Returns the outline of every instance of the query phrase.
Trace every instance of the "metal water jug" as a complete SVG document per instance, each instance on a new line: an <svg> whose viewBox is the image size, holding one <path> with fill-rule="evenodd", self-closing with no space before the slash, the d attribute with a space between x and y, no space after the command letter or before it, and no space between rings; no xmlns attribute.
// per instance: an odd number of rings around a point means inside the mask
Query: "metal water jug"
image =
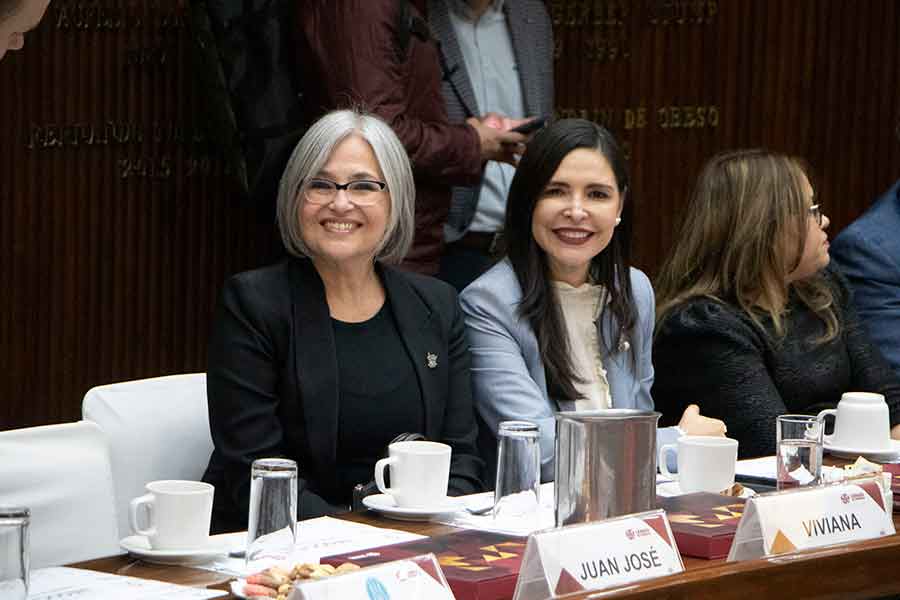
<svg viewBox="0 0 900 600"><path fill-rule="evenodd" d="M656 431L660 413L648 410L619 409L583 412L561 412L556 414L555 474L555 518L557 527L571 524L588 522L652 509L655 503L656 481Z"/></svg>

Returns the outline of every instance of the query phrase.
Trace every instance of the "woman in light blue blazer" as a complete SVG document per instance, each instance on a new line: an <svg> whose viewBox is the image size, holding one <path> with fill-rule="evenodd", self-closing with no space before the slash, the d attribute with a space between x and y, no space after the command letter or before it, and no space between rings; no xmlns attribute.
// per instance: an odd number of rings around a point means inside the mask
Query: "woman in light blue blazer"
<svg viewBox="0 0 900 600"><path fill-rule="evenodd" d="M654 293L645 273L630 267L631 201L626 201L628 182L625 161L617 142L605 128L584 119L559 120L535 136L528 146L510 186L505 224L506 257L465 289L461 296L471 350L474 399L482 422L481 451L488 463L490 478L496 465L496 432L500 421L524 419L538 424L541 431L542 480L553 480L555 411L625 408L652 409L653 368L651 358L654 317ZM678 426L659 430L658 443L669 443L682 434L725 435L724 423L700 416L696 405L685 410Z"/></svg>

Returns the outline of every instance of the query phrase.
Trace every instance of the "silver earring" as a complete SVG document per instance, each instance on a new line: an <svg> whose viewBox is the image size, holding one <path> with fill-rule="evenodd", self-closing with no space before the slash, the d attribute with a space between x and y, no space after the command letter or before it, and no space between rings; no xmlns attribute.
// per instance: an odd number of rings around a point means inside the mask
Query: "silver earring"
<svg viewBox="0 0 900 600"><path fill-rule="evenodd" d="M618 226L621 222L621 218L619 217L618 216L615 220L615 225Z"/></svg>

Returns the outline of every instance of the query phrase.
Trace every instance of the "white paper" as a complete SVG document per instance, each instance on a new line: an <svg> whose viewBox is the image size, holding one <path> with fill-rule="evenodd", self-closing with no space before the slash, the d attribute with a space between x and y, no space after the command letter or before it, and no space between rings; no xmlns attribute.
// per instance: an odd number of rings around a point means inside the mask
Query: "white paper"
<svg viewBox="0 0 900 600"><path fill-rule="evenodd" d="M292 553L284 563L291 566L297 563L318 563L321 557L352 552L380 546L395 544L422 539L426 536L391 529L387 529L330 517L320 517L299 522L297 528L297 539ZM233 558L225 556L208 563L192 566L196 568L214 571L239 576L250 574L245 567L245 558ZM221 540L228 548L243 549L246 541L246 532L235 533L213 536L217 540ZM255 567L253 571L261 570Z"/></svg>
<svg viewBox="0 0 900 600"><path fill-rule="evenodd" d="M540 485L540 496L538 508L536 512L526 516L495 519L491 510L482 515L474 515L466 510L439 516L435 521L441 523L461 528L493 532L524 537L536 531L554 527L555 522L554 493L553 482ZM464 496L465 506L474 510L478 510L493 505L493 492L482 493Z"/></svg>
<svg viewBox="0 0 900 600"><path fill-rule="evenodd" d="M523 537L535 532L555 527L554 482L549 482L540 485L540 502L537 514L519 518L508 518L494 519L491 511L481 515L474 515L466 510L439 516L435 522L467 529L473 529ZM466 508L477 510L493 505L493 491L463 496ZM671 482L672 480L658 473L657 478L657 486Z"/></svg>
<svg viewBox="0 0 900 600"><path fill-rule="evenodd" d="M53 567L31 571L29 600L195 600L227 596L227 591L205 589L88 570L64 567Z"/></svg>
<svg viewBox="0 0 900 600"><path fill-rule="evenodd" d="M777 478L777 460L775 455L771 456L741 460L737 461L735 472L738 475L772 479L774 483Z"/></svg>
<svg viewBox="0 0 900 600"><path fill-rule="evenodd" d="M774 485L777 480L777 456L771 456L741 460L737 461L735 471L736 475L740 475L753 477L771 479ZM826 466L821 467L822 482L836 480L836 473L844 470L838 467Z"/></svg>

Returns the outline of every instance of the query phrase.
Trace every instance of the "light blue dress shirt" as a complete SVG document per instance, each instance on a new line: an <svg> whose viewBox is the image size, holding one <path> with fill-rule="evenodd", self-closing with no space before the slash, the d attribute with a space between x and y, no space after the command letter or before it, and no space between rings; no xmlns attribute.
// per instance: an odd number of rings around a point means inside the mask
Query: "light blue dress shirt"
<svg viewBox="0 0 900 600"><path fill-rule="evenodd" d="M503 0L495 0L476 21L467 2L463 0L446 0L450 9L450 17L463 57L479 110L484 114L494 112L513 118L525 118L525 105L512 43L503 9ZM502 230L505 217L507 193L516 168L507 164L489 160L485 167L475 215L469 227L470 231L493 232Z"/></svg>

